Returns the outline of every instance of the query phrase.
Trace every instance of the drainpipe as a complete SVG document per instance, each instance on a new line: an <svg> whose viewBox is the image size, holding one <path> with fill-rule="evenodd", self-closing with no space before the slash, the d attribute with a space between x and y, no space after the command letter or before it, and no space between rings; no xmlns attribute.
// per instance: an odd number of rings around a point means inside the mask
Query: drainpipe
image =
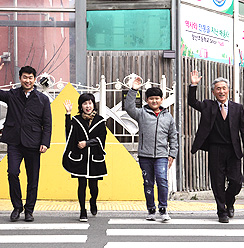
<svg viewBox="0 0 244 248"><path fill-rule="evenodd" d="M81 83L83 85L87 85L87 68L86 64L87 52L87 45L86 30L87 26L86 13L86 0L79 1L79 0L75 2L75 27L76 47L76 81L77 83Z"/></svg>
<svg viewBox="0 0 244 248"><path fill-rule="evenodd" d="M19 78L18 73L19 75L18 60L18 28L16 27L13 28L14 42L14 82L17 83L19 82ZM14 12L13 16L15 21L17 21L17 12ZM14 7L18 7L18 0L14 0Z"/></svg>
<svg viewBox="0 0 244 248"><path fill-rule="evenodd" d="M180 51L181 39L181 35L180 28L181 30L180 13L180 7L181 1L179 0L172 0L172 41L175 41L173 40L177 41L174 43L172 42L172 50L176 50L175 69L175 79L176 83L175 100L175 118L176 126L178 133L178 142L179 146L178 155L176 161L176 167L177 187L177 191L182 191L182 150L181 152L182 146L182 121L181 117L182 101L182 95L181 68L181 55Z"/></svg>
<svg viewBox="0 0 244 248"><path fill-rule="evenodd" d="M234 71L233 90L234 91L233 98L234 98L233 100L238 103L240 102L239 94L240 84L239 63L240 56L239 55L238 39L239 25L239 1L234 1L233 18L233 29L234 33L233 38L234 39L233 43L234 63L234 67L233 65Z"/></svg>

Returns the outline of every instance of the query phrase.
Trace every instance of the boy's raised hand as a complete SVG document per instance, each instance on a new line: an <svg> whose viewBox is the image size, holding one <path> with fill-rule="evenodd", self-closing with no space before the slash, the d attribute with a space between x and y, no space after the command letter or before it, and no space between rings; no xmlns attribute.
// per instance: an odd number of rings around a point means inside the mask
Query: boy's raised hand
<svg viewBox="0 0 244 248"><path fill-rule="evenodd" d="M138 77L133 81L132 86L132 88L135 90L137 90L142 86L141 79L142 78Z"/></svg>
<svg viewBox="0 0 244 248"><path fill-rule="evenodd" d="M203 76L198 76L198 72L199 71L195 70L191 72L191 84L193 85L197 85L201 79L202 77Z"/></svg>

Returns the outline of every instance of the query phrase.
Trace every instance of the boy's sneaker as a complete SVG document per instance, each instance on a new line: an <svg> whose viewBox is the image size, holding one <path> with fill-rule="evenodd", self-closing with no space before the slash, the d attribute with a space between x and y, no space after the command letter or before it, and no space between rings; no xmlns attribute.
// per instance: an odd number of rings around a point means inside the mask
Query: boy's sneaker
<svg viewBox="0 0 244 248"><path fill-rule="evenodd" d="M157 220L156 219L156 210L154 209L149 209L148 212L148 217L147 215L146 220L153 221Z"/></svg>
<svg viewBox="0 0 244 248"><path fill-rule="evenodd" d="M162 219L162 221L168 221L172 219L170 217L166 210L166 208L160 208L159 211L160 215Z"/></svg>

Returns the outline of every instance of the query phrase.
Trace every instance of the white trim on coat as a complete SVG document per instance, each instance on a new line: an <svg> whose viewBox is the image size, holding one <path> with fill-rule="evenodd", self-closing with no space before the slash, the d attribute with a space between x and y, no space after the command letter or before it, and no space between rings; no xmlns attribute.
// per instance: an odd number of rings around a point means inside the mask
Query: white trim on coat
<svg viewBox="0 0 244 248"><path fill-rule="evenodd" d="M66 140L65 148L63 154L64 154L67 148L67 146L69 142L70 137L73 129L73 125L71 125L70 131L68 135L67 142Z"/></svg>
<svg viewBox="0 0 244 248"><path fill-rule="evenodd" d="M106 154L106 153L104 149L101 141L99 137L96 137L97 141L98 140L102 150L104 153L105 156Z"/></svg>
<svg viewBox="0 0 244 248"><path fill-rule="evenodd" d="M104 162L105 160L105 156L103 155L102 154L103 158L102 160L98 160L94 159L95 158L93 157L97 155L92 155L92 161L95 162Z"/></svg>
<svg viewBox="0 0 244 248"><path fill-rule="evenodd" d="M92 127L91 128L90 130L89 128L89 133L91 133L96 126L103 122L105 122L105 120L103 119L98 122Z"/></svg>
<svg viewBox="0 0 244 248"><path fill-rule="evenodd" d="M98 178L103 177L109 175L107 174L96 176L89 176L89 172L90 156L90 147L88 147L88 152L87 169L87 175L83 175L77 174L70 172L64 168L67 172L74 176L80 177L93 178ZM81 127L84 132L84 133L86 137L88 141L89 139L88 135L84 127L81 123L76 117L72 117L72 119L76 120L76 121ZM70 137L73 130L73 125L71 125L71 127L66 144L64 152L65 153ZM99 124L104 121L106 120L102 119L93 126L89 131L89 133ZM106 153L103 148L102 143L99 137L95 137L97 138L102 149L106 156ZM104 157L104 159L103 162L105 159ZM101 160L100 162L102 162Z"/></svg>
<svg viewBox="0 0 244 248"><path fill-rule="evenodd" d="M65 171L66 171L70 174L77 177L93 178L98 178L103 177L109 175L107 174L96 176L82 175L73 173L67 170L63 167Z"/></svg>
<svg viewBox="0 0 244 248"><path fill-rule="evenodd" d="M87 140L89 140L89 137L86 131L86 130L79 120L75 117L73 117L81 127L83 130ZM87 166L87 173L89 176L89 172L90 158L90 147L88 147L88 151Z"/></svg>
<svg viewBox="0 0 244 248"><path fill-rule="evenodd" d="M79 125L80 125L84 132L87 139L88 141L89 139L89 137L86 131L86 130L79 120L75 117L72 117L72 119L76 120Z"/></svg>
<svg viewBox="0 0 244 248"><path fill-rule="evenodd" d="M72 158L71 155L72 151L70 151L68 155L68 158L73 161L81 161L83 158L83 154L81 154L80 158L76 159Z"/></svg>

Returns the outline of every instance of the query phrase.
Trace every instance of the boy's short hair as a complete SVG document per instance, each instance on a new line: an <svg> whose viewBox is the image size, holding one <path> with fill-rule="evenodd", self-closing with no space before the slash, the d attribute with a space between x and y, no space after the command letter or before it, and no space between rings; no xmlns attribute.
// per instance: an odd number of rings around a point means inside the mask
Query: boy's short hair
<svg viewBox="0 0 244 248"><path fill-rule="evenodd" d="M21 77L23 73L33 74L35 79L36 77L36 71L33 67L29 66L24 66L23 68L22 66L19 72L19 77Z"/></svg>
<svg viewBox="0 0 244 248"><path fill-rule="evenodd" d="M151 87L153 88L148 88L145 93L147 99L148 98L152 96L160 96L158 97L162 98L163 94L161 89L157 87Z"/></svg>

